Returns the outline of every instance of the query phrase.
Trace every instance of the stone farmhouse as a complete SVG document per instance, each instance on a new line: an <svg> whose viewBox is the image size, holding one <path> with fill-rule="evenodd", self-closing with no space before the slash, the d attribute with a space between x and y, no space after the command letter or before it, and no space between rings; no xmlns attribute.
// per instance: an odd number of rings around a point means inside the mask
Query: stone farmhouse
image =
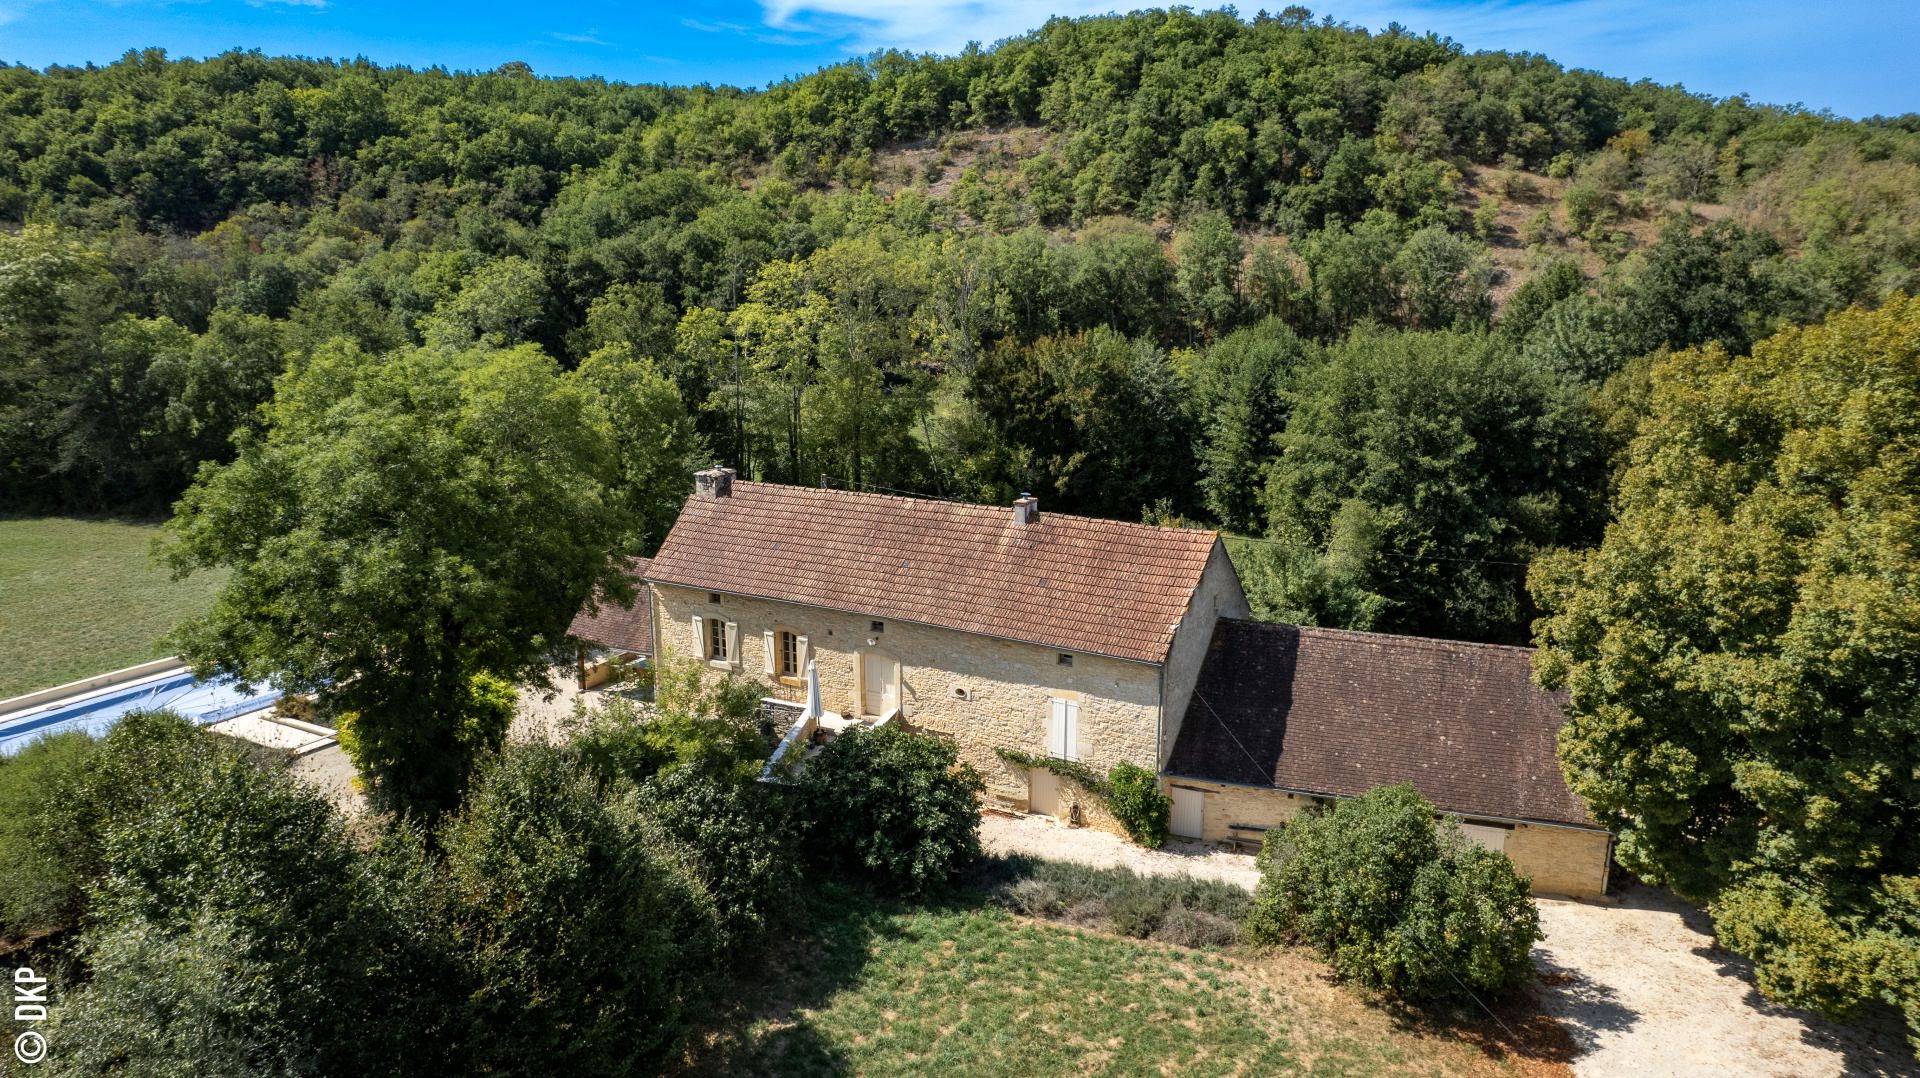
<svg viewBox="0 0 1920 1078"><path fill-rule="evenodd" d="M1005 507L741 481L727 468L697 474L695 490L655 557L633 567L644 583L645 618L603 609L575 625L574 636L622 654L690 656L715 671L759 678L787 701L802 698L809 662L817 669L824 707L852 722L894 722L948 738L988 780L990 796L1016 809L1102 821L1095 799L1051 771L1008 764L996 749L1080 762L1102 773L1123 760L1157 771L1172 800L1175 835L1247 845L1301 808L1409 781L1480 843L1506 851L1541 891L1584 896L1604 894L1612 840L1565 785L1553 749L1565 699L1532 686L1525 649L1252 622L1241 585L1217 533L1044 513L1031 496ZM644 647L632 634L638 624L652 636Z"/></svg>

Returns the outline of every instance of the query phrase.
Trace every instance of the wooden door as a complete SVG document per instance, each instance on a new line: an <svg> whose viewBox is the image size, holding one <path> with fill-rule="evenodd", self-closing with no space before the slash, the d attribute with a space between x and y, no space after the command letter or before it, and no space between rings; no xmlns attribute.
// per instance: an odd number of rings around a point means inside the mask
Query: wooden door
<svg viewBox="0 0 1920 1078"><path fill-rule="evenodd" d="M1204 836L1204 817L1205 793L1201 790L1172 786L1170 790L1172 804L1170 831L1175 836L1198 839Z"/></svg>
<svg viewBox="0 0 1920 1078"><path fill-rule="evenodd" d="M862 653L862 714L877 717L890 713L899 704L899 667L891 658L879 652L869 651Z"/></svg>
<svg viewBox="0 0 1920 1078"><path fill-rule="evenodd" d="M1058 818L1059 814L1059 785L1057 777L1042 768L1030 768L1029 773L1029 812Z"/></svg>

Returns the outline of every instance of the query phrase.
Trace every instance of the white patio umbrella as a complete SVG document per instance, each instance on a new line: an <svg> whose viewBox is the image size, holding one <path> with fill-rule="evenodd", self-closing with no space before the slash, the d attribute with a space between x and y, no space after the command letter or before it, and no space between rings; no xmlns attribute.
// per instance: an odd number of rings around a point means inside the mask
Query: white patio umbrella
<svg viewBox="0 0 1920 1078"><path fill-rule="evenodd" d="M822 698L817 663L810 659L807 668L807 696L801 720L820 718L823 714Z"/></svg>

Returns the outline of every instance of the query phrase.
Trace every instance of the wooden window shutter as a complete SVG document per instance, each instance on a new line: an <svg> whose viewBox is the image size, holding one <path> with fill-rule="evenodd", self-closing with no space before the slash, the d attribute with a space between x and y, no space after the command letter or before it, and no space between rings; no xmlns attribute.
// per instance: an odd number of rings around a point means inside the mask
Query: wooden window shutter
<svg viewBox="0 0 1920 1078"><path fill-rule="evenodd" d="M695 644L695 654L703 660L709 658L708 640L704 617L699 615L692 615L692 625Z"/></svg>
<svg viewBox="0 0 1920 1078"><path fill-rule="evenodd" d="M769 629L763 632L764 660L764 673L770 677L776 675L776 653L777 643L775 630Z"/></svg>
<svg viewBox="0 0 1920 1078"><path fill-rule="evenodd" d="M1047 734L1047 751L1050 756L1060 759L1069 759L1070 741L1068 714L1068 701L1055 698L1050 701L1051 709Z"/></svg>
<svg viewBox="0 0 1920 1078"><path fill-rule="evenodd" d="M796 638L796 674L802 677L806 676L807 665L809 657L808 652L809 646L807 637L799 634Z"/></svg>
<svg viewBox="0 0 1920 1078"><path fill-rule="evenodd" d="M740 660L738 638L738 627L736 622L728 621L725 625L725 634L727 661L736 667L740 666Z"/></svg>

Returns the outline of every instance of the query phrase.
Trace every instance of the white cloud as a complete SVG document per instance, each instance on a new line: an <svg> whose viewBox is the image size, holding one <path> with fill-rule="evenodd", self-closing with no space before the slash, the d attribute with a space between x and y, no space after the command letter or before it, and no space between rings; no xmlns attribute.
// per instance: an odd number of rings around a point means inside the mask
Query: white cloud
<svg viewBox="0 0 1920 1078"><path fill-rule="evenodd" d="M550 32L549 37L562 42L577 44L608 45L610 43L598 37L596 30L590 30L584 33Z"/></svg>
<svg viewBox="0 0 1920 1078"><path fill-rule="evenodd" d="M914 51L954 52L971 40L986 44L1038 28L1052 15L1077 16L1126 10L1129 6L1108 0L921 0L917 3L882 0L761 0L767 25L781 31L809 34L831 39L850 39L862 50L888 47Z"/></svg>

